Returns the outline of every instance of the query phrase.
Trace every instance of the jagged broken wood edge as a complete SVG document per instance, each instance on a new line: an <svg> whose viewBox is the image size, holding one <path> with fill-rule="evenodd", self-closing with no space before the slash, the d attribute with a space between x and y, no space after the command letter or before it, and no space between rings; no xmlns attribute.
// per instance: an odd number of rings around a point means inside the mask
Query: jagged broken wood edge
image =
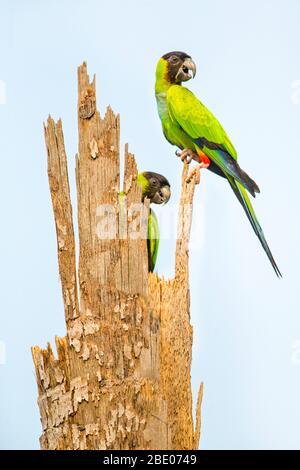
<svg viewBox="0 0 300 470"><path fill-rule="evenodd" d="M203 391L203 384L200 385L196 408L196 422L193 426L193 405L190 372L191 368L193 331L190 321L189 257L189 242L192 222L193 202L196 181L194 177L188 183L189 166L185 164L182 171L180 200L177 227L177 237L175 259L175 277L166 281L155 274L149 274L149 302L152 303L151 307L158 309L160 313L161 337L160 372L164 393L167 397L169 418L173 433L173 449L197 449L199 444L201 421L201 406Z"/></svg>
<svg viewBox="0 0 300 470"><path fill-rule="evenodd" d="M49 117L45 133L48 155L48 167L50 188L56 224L58 256L64 301L67 326L69 328L69 322L75 321L80 313L78 309L78 295L76 286L75 249L74 235L65 150L63 140L61 121L55 125L54 121ZM187 185L186 180L188 168L184 166L182 178L181 207L188 206L188 211L183 210L179 216L178 227L183 226L182 236L178 240L176 246L176 272L174 283L183 281L188 284L188 245L192 216L191 207L194 191L194 181ZM62 375L67 376L70 365L70 357L65 357L67 342L67 338L56 338L56 343L58 354L58 360L55 359L50 344L45 351L37 347L32 348L33 359L36 366L38 386L41 393L46 383L50 384L46 369L50 367L54 372L55 379L58 384L63 380ZM90 121L95 116L101 117L96 109L95 78L90 84L86 70L86 63L78 70L79 86L79 104L78 109L79 119ZM125 150L125 163L124 190L130 189L137 194L140 190L137 186L136 176L137 170L134 158L128 151L128 146ZM197 448L200 434L200 412L203 389L201 385L199 392L196 415L196 426L192 434L192 442L190 437L182 446L182 448ZM115 118L109 107L104 122L108 122L112 126L113 138L116 143L119 135L119 117ZM101 142L91 139L88 143L88 148L83 151L88 152L88 158L97 159L101 153ZM72 385L74 392L74 396L80 397L79 388L85 397L84 385L77 382ZM77 166L76 170L77 182L77 189L81 188L78 176L80 162L77 156ZM57 367L60 360L64 360L65 368L63 372ZM189 319L189 298L185 307L187 316ZM137 280L133 279L130 285L139 287ZM184 434L175 430L174 434L181 438ZM40 403L41 416L44 410ZM116 187L114 187L114 196L116 200ZM118 174L115 175L115 183L118 179ZM100 120L96 127L103 124ZM162 281L170 285L171 281ZM56 174L61 175L57 180ZM65 269L65 265L69 266L69 269ZM68 223L64 223L66 218ZM149 279L154 278L150 275Z"/></svg>

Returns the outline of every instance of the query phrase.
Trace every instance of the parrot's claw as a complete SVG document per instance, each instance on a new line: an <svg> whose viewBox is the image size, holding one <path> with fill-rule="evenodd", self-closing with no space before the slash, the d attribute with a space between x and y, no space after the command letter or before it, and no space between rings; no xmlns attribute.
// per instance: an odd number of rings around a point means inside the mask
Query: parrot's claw
<svg viewBox="0 0 300 470"><path fill-rule="evenodd" d="M205 169L209 167L209 164L207 163L203 163L202 161L202 163L193 168L190 173L186 180L186 183L190 183L194 177L195 179L195 184L199 184L200 183L201 173L201 169Z"/></svg>
<svg viewBox="0 0 300 470"><path fill-rule="evenodd" d="M185 163L190 164L193 159L197 161L199 160L198 154L189 149L186 148L181 151L178 150L175 152L176 156L180 157L180 158L182 162L187 162Z"/></svg>

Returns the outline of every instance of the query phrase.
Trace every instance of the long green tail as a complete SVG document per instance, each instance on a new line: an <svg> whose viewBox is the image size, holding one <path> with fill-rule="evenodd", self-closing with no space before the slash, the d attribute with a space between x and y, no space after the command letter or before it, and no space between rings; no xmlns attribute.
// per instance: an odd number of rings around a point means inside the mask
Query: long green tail
<svg viewBox="0 0 300 470"><path fill-rule="evenodd" d="M246 190L241 184L232 177L228 175L226 175L231 187L242 206L252 226L254 231L258 238L272 265L275 272L278 277L282 277L281 273L274 259L270 249L266 240L262 229L255 214L254 210L252 206Z"/></svg>

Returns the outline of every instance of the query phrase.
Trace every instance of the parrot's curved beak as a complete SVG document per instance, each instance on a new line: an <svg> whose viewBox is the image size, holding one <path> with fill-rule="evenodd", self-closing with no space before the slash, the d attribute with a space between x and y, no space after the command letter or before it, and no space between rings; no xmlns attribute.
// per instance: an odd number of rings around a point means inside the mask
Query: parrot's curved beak
<svg viewBox="0 0 300 470"><path fill-rule="evenodd" d="M191 58L186 58L179 69L176 75L175 80L176 78L176 83L179 83L187 81L195 77L196 73L196 66L194 62Z"/></svg>
<svg viewBox="0 0 300 470"><path fill-rule="evenodd" d="M187 72L190 78L194 78L196 74L196 65L192 59L191 58L187 58L183 63L183 65L182 67L185 72L185 68L189 70Z"/></svg>
<svg viewBox="0 0 300 470"><path fill-rule="evenodd" d="M161 189L155 193L151 200L152 203L159 204L165 204L169 201L171 194L170 186L166 185L162 187L161 188Z"/></svg>
<svg viewBox="0 0 300 470"><path fill-rule="evenodd" d="M166 204L169 200L171 195L171 191L169 186L165 185L167 186L165 186L161 188L161 192L163 197L163 204Z"/></svg>

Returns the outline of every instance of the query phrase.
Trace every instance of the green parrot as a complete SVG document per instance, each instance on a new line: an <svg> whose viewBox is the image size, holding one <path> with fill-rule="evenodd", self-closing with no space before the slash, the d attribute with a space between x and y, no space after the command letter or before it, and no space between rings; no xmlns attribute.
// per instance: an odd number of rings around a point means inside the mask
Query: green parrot
<svg viewBox="0 0 300 470"><path fill-rule="evenodd" d="M143 201L146 197L150 199L150 203L159 204L166 204L169 200L171 195L170 184L164 176L157 173L147 171L138 174L138 183L142 190L142 199ZM154 211L150 207L148 218L148 236L147 240L148 258L148 268L150 272L153 272L155 268L158 252L160 237L159 227L157 217Z"/></svg>
<svg viewBox="0 0 300 470"><path fill-rule="evenodd" d="M168 141L182 150L175 154L181 157L182 161L189 163L193 160L199 162L199 166L190 173L189 180L196 173L196 181L200 182L200 168L207 168L216 174L227 179L232 189L243 208L256 234L272 265L277 276L281 278L281 274L268 245L247 193L247 190L253 197L260 191L256 183L242 170L237 161L237 152L220 123L214 116L197 98L190 90L182 86L182 82L188 81L196 75L196 66L191 57L186 53L175 51L163 55L158 61L156 71L155 94L157 103L158 113L161 120L163 132Z"/></svg>
<svg viewBox="0 0 300 470"><path fill-rule="evenodd" d="M142 202L147 197L150 201L150 203L159 204L165 204L169 201L171 194L170 184L164 176L154 172L145 171L138 174L138 183L142 190ZM155 267L157 258L160 238L158 220L154 211L150 207L148 218L147 248L148 252L148 268L149 272L153 272ZM121 201L123 198L125 193L121 192L120 195Z"/></svg>

